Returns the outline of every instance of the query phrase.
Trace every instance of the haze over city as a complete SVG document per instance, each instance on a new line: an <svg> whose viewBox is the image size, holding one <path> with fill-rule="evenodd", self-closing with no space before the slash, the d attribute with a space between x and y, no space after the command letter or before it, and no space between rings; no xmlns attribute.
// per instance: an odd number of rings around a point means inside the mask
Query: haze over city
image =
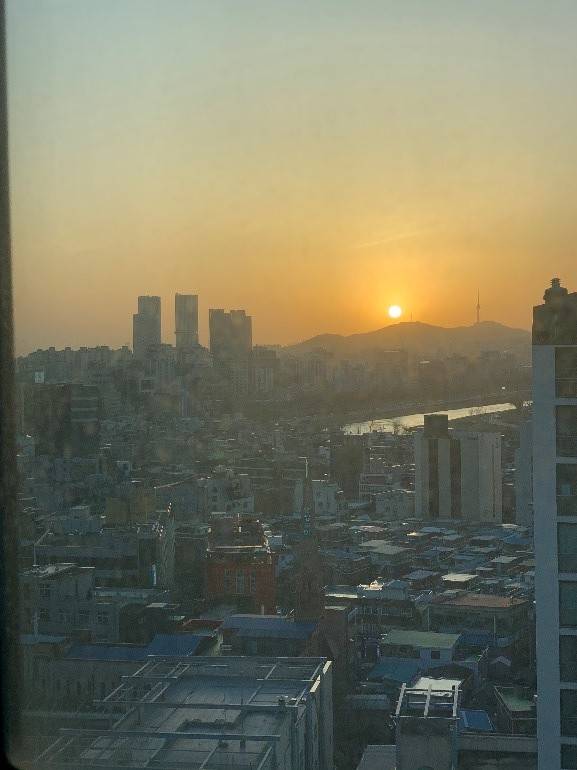
<svg viewBox="0 0 577 770"><path fill-rule="evenodd" d="M174 291L198 293L201 303L200 336L206 342L208 307L244 307L254 317L254 342L290 344L325 331L347 334L386 326L390 304L404 308L403 318L448 326L474 323L477 288L482 294L482 317L528 329L530 306L540 297L553 265L569 284L575 284L574 218L577 109L573 95L577 53L574 44L575 2L440 2L276 3L248 2L38 2L14 0L8 3L10 117L17 352L48 346L120 345L130 340L130 316L136 294L159 294L167 308ZM172 320L165 313L162 339L172 340Z"/></svg>
<svg viewBox="0 0 577 770"><path fill-rule="evenodd" d="M577 165L577 1L557 0L7 0L8 89L0 87L0 114L9 104L9 148L0 146L0 162L10 162L10 199L0 203L11 217L13 250L0 230L0 500L2 539L4 740L15 766L39 770L175 770L490 770L577 770ZM0 52L4 41L4 4L0 1Z"/></svg>

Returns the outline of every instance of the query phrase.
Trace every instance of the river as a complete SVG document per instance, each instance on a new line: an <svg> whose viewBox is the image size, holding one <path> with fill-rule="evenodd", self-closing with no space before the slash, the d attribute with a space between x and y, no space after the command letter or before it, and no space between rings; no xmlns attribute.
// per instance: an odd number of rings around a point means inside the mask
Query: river
<svg viewBox="0 0 577 770"><path fill-rule="evenodd" d="M344 426L343 431L348 434L358 435L374 431L392 433L397 428L409 429L423 426L425 413L417 413L382 419L378 419L352 423ZM425 414L447 414L449 421L476 415L490 414L512 410L516 408L513 403L499 403L495 404L429 412Z"/></svg>

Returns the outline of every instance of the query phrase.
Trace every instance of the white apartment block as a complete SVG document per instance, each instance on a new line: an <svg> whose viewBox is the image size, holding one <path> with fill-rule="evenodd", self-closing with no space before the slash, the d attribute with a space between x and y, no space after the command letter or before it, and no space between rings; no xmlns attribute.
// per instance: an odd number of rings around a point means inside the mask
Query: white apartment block
<svg viewBox="0 0 577 770"><path fill-rule="evenodd" d="M533 487L535 552L536 564L535 583L537 620L538 770L574 770L577 766L577 293L568 293L555 278L544 296L545 303L534 308L533 327Z"/></svg>
<svg viewBox="0 0 577 770"><path fill-rule="evenodd" d="M502 520L502 493L501 438L500 434L449 430L447 414L425 415L425 428L415 434L415 514L417 518L428 520L460 520L464 522L500 524Z"/></svg>
<svg viewBox="0 0 577 770"><path fill-rule="evenodd" d="M347 511L347 506L343 492L337 483L324 479L314 479L312 483L313 507L313 513L316 517L321 516L330 516L340 518ZM293 506L295 511L301 511L303 506L304 486L304 479L298 479L295 483L295 487L293 499Z"/></svg>
<svg viewBox="0 0 577 770"><path fill-rule="evenodd" d="M378 517L388 521L398 521L413 517L415 510L415 493L411 490L396 488L378 492L374 495L375 507L375 512Z"/></svg>

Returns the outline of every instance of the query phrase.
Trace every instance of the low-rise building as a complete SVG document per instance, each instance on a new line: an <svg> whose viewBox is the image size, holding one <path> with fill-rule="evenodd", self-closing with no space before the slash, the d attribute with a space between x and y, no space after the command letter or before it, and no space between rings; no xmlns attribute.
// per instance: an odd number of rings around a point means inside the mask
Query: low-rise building
<svg viewBox="0 0 577 770"><path fill-rule="evenodd" d="M94 568L96 585L157 587L170 588L174 581L174 546L175 538L174 519L171 510L156 512L151 522L106 528L94 533L58 535L48 531L35 545L36 558L40 565L59 563L73 563L79 566L90 566Z"/></svg>
<svg viewBox="0 0 577 770"><path fill-rule="evenodd" d="M221 658L191 657L176 659L151 659L104 698L103 707L120 711L112 731L77 730L72 734L64 734L36 759L36 768L82 768L89 770L110 766L127 765L138 770L151 767L151 762L160 770L168 770L177 766L207 770L229 767L239 767L271 770L333 770L333 752L332 663L322 658Z"/></svg>
<svg viewBox="0 0 577 770"><path fill-rule="evenodd" d="M460 633L471 643L508 650L512 653L523 650L528 643L529 611L530 602L527 598L523 598L477 593L466 591L447 591L433 599L428 607L427 614L429 628L436 631Z"/></svg>
<svg viewBox="0 0 577 770"><path fill-rule="evenodd" d="M415 513L415 493L411 490L407 490L399 488L381 490L374 495L375 514L386 521L403 521L413 517Z"/></svg>
<svg viewBox="0 0 577 770"><path fill-rule="evenodd" d="M375 568L380 572L377 573L386 576L393 577L401 575L410 565L411 561L411 557L415 552L411 549L396 545L386 540L370 540L360 544L358 547L360 553L368 555Z"/></svg>
<svg viewBox="0 0 577 770"><path fill-rule="evenodd" d="M501 732L513 735L535 735L537 727L536 702L536 694L527 687L515 686L500 686L494 688L496 710L498 726Z"/></svg>
<svg viewBox="0 0 577 770"><path fill-rule="evenodd" d="M206 559L205 597L211 603L234 602L240 611L274 613L276 609L276 557L269 545L261 522L253 516L245 516L225 514L214 514L211 519Z"/></svg>
<svg viewBox="0 0 577 770"><path fill-rule="evenodd" d="M449 664L455 660L455 654L461 638L459 634L451 634L413 630L393 629L383 636L380 643L381 656L389 658L410 659L418 660L425 669L430 667Z"/></svg>

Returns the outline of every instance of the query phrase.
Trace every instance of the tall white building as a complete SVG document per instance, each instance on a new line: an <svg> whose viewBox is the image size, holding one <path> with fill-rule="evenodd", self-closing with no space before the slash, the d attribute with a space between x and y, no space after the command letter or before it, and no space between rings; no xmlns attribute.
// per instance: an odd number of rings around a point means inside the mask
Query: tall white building
<svg viewBox="0 0 577 770"><path fill-rule="evenodd" d="M569 293L561 287L558 279L553 279L551 287L545 291L544 304L534 308L533 329L533 473L537 630L538 738L539 770L574 770L577 766L577 293Z"/></svg>
<svg viewBox="0 0 577 770"><path fill-rule="evenodd" d="M447 415L434 414L425 416L424 429L415 434L415 515L419 518L429 520L461 520L465 522L502 523L502 492L501 439L500 434L449 430Z"/></svg>
<svg viewBox="0 0 577 770"><path fill-rule="evenodd" d="M198 295L175 294L175 327L176 347L178 350L194 348L198 343Z"/></svg>
<svg viewBox="0 0 577 770"><path fill-rule="evenodd" d="M143 358L151 347L157 346L161 344L161 298L158 296L138 296L138 312L133 315L133 353L136 358Z"/></svg>

